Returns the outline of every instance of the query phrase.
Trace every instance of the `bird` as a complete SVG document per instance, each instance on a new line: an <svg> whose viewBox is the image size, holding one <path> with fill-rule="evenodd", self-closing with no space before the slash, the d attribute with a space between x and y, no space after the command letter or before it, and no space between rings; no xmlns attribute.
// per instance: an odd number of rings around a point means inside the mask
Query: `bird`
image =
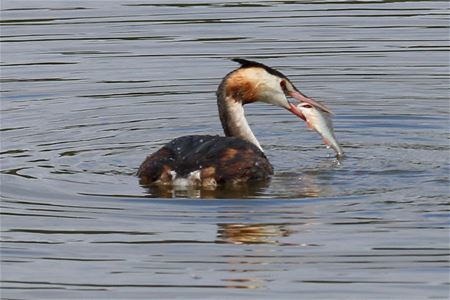
<svg viewBox="0 0 450 300"><path fill-rule="evenodd" d="M291 97L302 103L306 103L327 112L332 112L325 105L307 96L298 90L290 80L282 73L264 64L258 62L234 57L233 61L241 64L238 68L228 73L222 80L216 92L218 112L225 136L213 135L189 135L176 138L166 144L161 148L148 156L140 166L137 173L141 183L145 185L153 184L164 185L182 185L214 188L221 186L249 184L260 181L268 180L275 171L266 156L263 149L250 128L244 113L244 106L251 103L260 102L271 104L285 109L306 121L305 117L295 104L290 103L287 97Z"/></svg>

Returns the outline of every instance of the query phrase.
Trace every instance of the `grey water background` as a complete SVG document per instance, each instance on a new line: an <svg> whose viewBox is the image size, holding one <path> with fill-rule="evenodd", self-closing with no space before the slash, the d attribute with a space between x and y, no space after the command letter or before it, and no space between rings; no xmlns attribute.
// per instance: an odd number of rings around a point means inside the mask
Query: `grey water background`
<svg viewBox="0 0 450 300"><path fill-rule="evenodd" d="M1 296L5 299L96 299L107 298L202 299L447 299L449 295L449 91L449 10L447 1L260 1L254 2L117 0L113 1L5 1L1 1ZM322 100L335 111L335 132L348 156L339 164L317 134L307 130L303 122L279 108L257 103L246 107L247 117L276 171L270 184L236 191L158 190L140 186L135 174L144 157L174 137L190 134L222 134L215 102L215 90L222 77L237 66L230 57L241 57L258 60L282 71L307 95Z"/></svg>

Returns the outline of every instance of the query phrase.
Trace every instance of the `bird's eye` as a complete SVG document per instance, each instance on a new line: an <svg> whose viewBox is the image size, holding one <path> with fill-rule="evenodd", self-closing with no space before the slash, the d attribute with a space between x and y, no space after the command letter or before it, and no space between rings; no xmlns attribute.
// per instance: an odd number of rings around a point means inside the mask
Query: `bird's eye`
<svg viewBox="0 0 450 300"><path fill-rule="evenodd" d="M312 108L312 105L308 104L303 104L302 107L307 108Z"/></svg>
<svg viewBox="0 0 450 300"><path fill-rule="evenodd" d="M283 80L281 80L280 83L281 88L285 91L286 91L286 82Z"/></svg>

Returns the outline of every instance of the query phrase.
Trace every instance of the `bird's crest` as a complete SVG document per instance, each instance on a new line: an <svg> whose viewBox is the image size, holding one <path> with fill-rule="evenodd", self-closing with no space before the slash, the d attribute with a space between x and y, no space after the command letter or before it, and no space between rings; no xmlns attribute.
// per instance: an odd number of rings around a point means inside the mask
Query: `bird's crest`
<svg viewBox="0 0 450 300"><path fill-rule="evenodd" d="M241 66L241 68L248 68L257 67L262 68L271 74L282 78L287 78L285 75L278 71L261 63L240 58L233 58L232 61L239 63Z"/></svg>

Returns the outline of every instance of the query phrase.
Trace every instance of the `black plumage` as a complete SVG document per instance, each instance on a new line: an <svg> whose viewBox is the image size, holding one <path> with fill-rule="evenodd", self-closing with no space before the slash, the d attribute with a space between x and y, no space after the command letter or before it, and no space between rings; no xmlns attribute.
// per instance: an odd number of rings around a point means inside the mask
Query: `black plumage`
<svg viewBox="0 0 450 300"><path fill-rule="evenodd" d="M240 64L241 66L241 68L250 68L252 67L261 68L265 70L269 73L278 77L282 78L287 79L287 78L284 74L279 71L261 63L244 59L238 58L233 58L232 61L234 61Z"/></svg>

